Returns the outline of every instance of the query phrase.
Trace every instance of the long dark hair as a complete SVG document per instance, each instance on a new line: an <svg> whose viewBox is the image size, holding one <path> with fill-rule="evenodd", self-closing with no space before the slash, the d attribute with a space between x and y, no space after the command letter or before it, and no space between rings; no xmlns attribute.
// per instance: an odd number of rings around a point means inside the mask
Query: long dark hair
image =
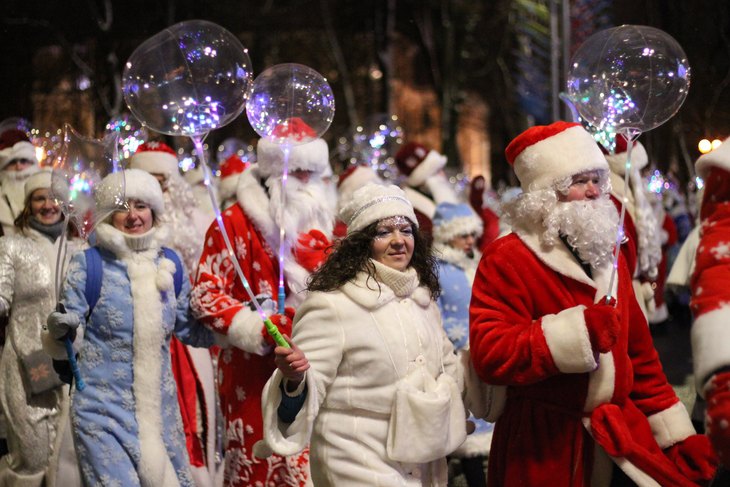
<svg viewBox="0 0 730 487"><path fill-rule="evenodd" d="M370 261L372 243L375 237L378 222L374 222L361 230L352 233L338 243L323 265L311 276L308 287L308 291L333 291L350 281L362 270L368 273L368 283L372 279L377 283L375 279L375 268ZM440 295L441 290L436 269L436 261L425 239L412 222L414 241L414 251L409 265L416 270L420 284L428 288L432 299L436 299Z"/></svg>

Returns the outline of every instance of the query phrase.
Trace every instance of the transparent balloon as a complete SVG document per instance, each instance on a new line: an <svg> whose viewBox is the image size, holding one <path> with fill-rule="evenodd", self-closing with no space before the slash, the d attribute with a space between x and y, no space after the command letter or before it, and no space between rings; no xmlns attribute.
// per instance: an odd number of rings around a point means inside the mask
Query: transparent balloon
<svg viewBox="0 0 730 487"><path fill-rule="evenodd" d="M152 130L169 135L201 136L234 120L242 112L252 85L253 74L247 50L234 35L219 25L207 21L193 20L179 23L165 29L142 43L132 54L126 64L123 74L123 92L126 103L135 117Z"/></svg>
<svg viewBox="0 0 730 487"><path fill-rule="evenodd" d="M86 138L77 132L68 123L64 127L63 146L61 152L53 165L51 185L51 192L60 205L68 223L72 224L82 238L86 238L98 223L114 211L125 208L124 189L124 177L117 178L115 184L105 189L104 198L94 198L103 178L111 173L123 171L118 161L117 133L110 133L102 139Z"/></svg>
<svg viewBox="0 0 730 487"><path fill-rule="evenodd" d="M111 118L107 123L105 127L105 134L118 133L119 155L121 161L127 160L130 156L136 152L137 148L148 140L149 134L146 128L132 115L128 113L123 113Z"/></svg>
<svg viewBox="0 0 730 487"><path fill-rule="evenodd" d="M383 165L393 165L394 157L402 144L404 135L403 130L396 116L390 116L386 114L376 114L369 117L364 125L355 128L353 139L352 157L356 159L361 163L366 162L377 170L383 169Z"/></svg>
<svg viewBox="0 0 730 487"><path fill-rule="evenodd" d="M246 112L250 124L259 135L275 143L295 145L310 142L326 132L334 118L335 102L332 90L326 79L319 72L300 64L289 63L271 66L254 79L252 92L246 104ZM298 119L313 130L304 134L299 133L295 138L288 128L294 119Z"/></svg>
<svg viewBox="0 0 730 487"><path fill-rule="evenodd" d="M678 42L664 31L652 27L636 25L625 25L598 32L587 39L574 54L568 76L567 87L569 95L583 119L598 130L626 134L646 132L662 124L676 113L686 98L690 84L690 68L686 55Z"/></svg>

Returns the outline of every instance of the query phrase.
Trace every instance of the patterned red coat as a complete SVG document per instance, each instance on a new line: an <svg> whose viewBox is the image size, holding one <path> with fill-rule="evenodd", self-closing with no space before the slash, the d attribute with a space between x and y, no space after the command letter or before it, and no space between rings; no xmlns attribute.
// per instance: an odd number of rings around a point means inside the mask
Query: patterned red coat
<svg viewBox="0 0 730 487"><path fill-rule="evenodd" d="M630 273L624 259L620 258L617 280L614 284L622 325L618 341L610 353L597 355L592 351L582 311L607 293L611 265L595 271L592 280L583 270L566 246L560 245L547 250L541 246L536 235L512 234L493 242L484 255L476 274L470 312L471 323L470 340L472 363L479 377L487 383L507 386L506 405L496 424L489 464L489 485L514 486L560 485L565 486L605 485L611 466L604 452L639 485L691 485L661 451L695 433L689 418L664 375L647 326L632 292Z"/></svg>
<svg viewBox="0 0 730 487"><path fill-rule="evenodd" d="M261 393L265 383L275 370L272 349L264 340L264 327L259 315L244 303L250 300L229 259L223 238L215 221L207 233L198 271L196 284L191 295L191 305L201 320L210 328L225 335L233 347L221 351L218 362L219 374L218 379L222 412L225 418L226 452L225 484L232 486L288 486L306 485L309 476L308 451L291 457L272 456L265 459L256 458L253 453L253 445L263 438L261 403ZM239 203L227 208L222 215L223 222L243 272L255 295L265 295L276 298L278 277L278 262L264 236L273 232L272 222L265 220L268 209L266 194L250 175L246 178L251 185L245 200L239 197Z"/></svg>

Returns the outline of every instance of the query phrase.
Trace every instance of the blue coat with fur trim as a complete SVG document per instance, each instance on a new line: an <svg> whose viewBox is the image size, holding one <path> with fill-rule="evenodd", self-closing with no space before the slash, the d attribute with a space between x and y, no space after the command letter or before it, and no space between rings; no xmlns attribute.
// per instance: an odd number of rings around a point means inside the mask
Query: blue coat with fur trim
<svg viewBox="0 0 730 487"><path fill-rule="evenodd" d="M169 342L173 332L183 343L207 347L213 344L212 333L191 318L188 302L190 287L188 276L184 275L180 294L176 297L173 283L174 263L162 256L159 246L162 230L158 229L148 249L140 252L130 252L123 234L106 223L97 228L98 244L101 249L103 276L99 298L87 322L83 321L89 309L84 290L87 277L86 255L82 252L75 255L68 270L61 300L69 313L74 313L82 319L75 345L79 353L79 368L87 388L73 393L71 414L76 449L85 486L193 486L170 360Z"/></svg>

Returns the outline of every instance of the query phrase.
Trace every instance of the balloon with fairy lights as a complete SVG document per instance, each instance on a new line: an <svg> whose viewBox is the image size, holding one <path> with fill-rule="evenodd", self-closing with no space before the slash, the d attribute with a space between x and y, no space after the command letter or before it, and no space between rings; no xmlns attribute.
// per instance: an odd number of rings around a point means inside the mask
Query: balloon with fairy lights
<svg viewBox="0 0 730 487"><path fill-rule="evenodd" d="M395 115L376 114L367 118L364 124L355 128L352 138L351 161L361 164L367 163L377 172L382 175L394 164L394 157L402 144L404 136L403 129Z"/></svg>
<svg viewBox="0 0 730 487"><path fill-rule="evenodd" d="M251 95L246 104L246 113L251 126L262 138L279 145L282 151L282 199L284 198L288 169L289 156L292 146L304 144L314 141L327 131L334 117L335 103L333 92L328 82L320 73L304 65L293 63L285 63L272 66L261 73L254 81ZM288 251L286 247L284 229L282 224L280 231L278 300L279 312L284 314L284 257ZM284 211L286 201L281 201L280 211ZM283 222L283 214L278 216L278 222Z"/></svg>
<svg viewBox="0 0 730 487"><path fill-rule="evenodd" d="M186 136L193 140L204 175L204 179L216 216L216 220L230 255L236 255L222 221L216 196L211 184L211 172L203 152L203 141L209 132L229 124L242 113L252 85L253 73L247 50L231 32L214 23L201 20L192 20L179 23L167 28L143 42L132 54L126 64L123 74L123 89L124 98L133 115L145 126L155 131L172 136ZM278 332L259 305L236 259L231 258L236 272L261 318L267 322L267 329ZM287 344L281 336L275 338L283 345Z"/></svg>
<svg viewBox="0 0 730 487"><path fill-rule="evenodd" d="M63 144L60 154L54 162L51 177L51 193L58 202L63 212L65 225L71 224L82 239L86 239L97 224L114 211L125 207L124 194L124 177L120 177L116 186L112 188L105 188L109 195L108 200L104 203L97 202L94 197L95 192L99 187L104 177L109 174L119 172L123 175L123 169L118 159L117 133L108 134L102 139L89 138L81 135L69 124L65 124L63 134ZM66 231L65 227L61 233L61 241L57 255L55 280L57 296L60 291L60 283L63 276L62 266ZM79 373L71 340L66 338L65 345L78 390L83 390L84 383Z"/></svg>
<svg viewBox="0 0 730 487"><path fill-rule="evenodd" d="M571 61L567 81L568 95L583 120L600 132L619 134L627 140L625 183L627 187L631 166L632 143L641 133L654 129L668 120L678 111L686 98L690 84L690 67L685 53L677 41L664 31L649 26L633 25L624 25L600 31L588 38L575 53ZM612 289L618 262L620 243L623 238L623 226L627 202L625 197L622 203L614 255L614 266L608 290Z"/></svg>
<svg viewBox="0 0 730 487"><path fill-rule="evenodd" d="M147 141L149 135L147 130L135 117L128 113L122 113L111 118L106 124L105 129L106 134L115 132L118 134L119 152L120 160L127 160L137 149L141 145Z"/></svg>

